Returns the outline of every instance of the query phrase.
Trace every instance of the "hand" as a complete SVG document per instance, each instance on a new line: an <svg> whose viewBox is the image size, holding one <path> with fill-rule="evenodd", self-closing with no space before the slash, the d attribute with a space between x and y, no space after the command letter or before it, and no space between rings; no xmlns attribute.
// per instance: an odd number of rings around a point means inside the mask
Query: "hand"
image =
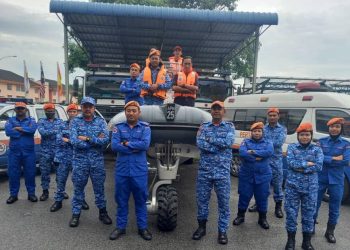
<svg viewBox="0 0 350 250"><path fill-rule="evenodd" d="M19 131L19 132L23 132L23 128L21 127L15 127L12 129Z"/></svg>
<svg viewBox="0 0 350 250"><path fill-rule="evenodd" d="M249 155L250 154L254 154L256 152L253 150L248 150Z"/></svg>
<svg viewBox="0 0 350 250"><path fill-rule="evenodd" d="M310 166L315 166L315 163L313 162L307 162L307 166L312 167Z"/></svg>
<svg viewBox="0 0 350 250"><path fill-rule="evenodd" d="M186 84L179 84L179 87L185 88L186 86Z"/></svg>
<svg viewBox="0 0 350 250"><path fill-rule="evenodd" d="M256 157L255 160L257 161L261 161L263 159L259 157Z"/></svg>
<svg viewBox="0 0 350 250"><path fill-rule="evenodd" d="M87 141L87 138L89 137L85 136L78 136L78 139L83 141Z"/></svg>
<svg viewBox="0 0 350 250"><path fill-rule="evenodd" d="M69 139L64 137L62 137L62 140L67 143L68 141L69 143Z"/></svg>
<svg viewBox="0 0 350 250"><path fill-rule="evenodd" d="M336 156L332 157L333 160L338 161L342 161L343 159L343 155L338 155L340 156Z"/></svg>
<svg viewBox="0 0 350 250"><path fill-rule="evenodd" d="M154 91L156 91L158 87L158 84L152 84L151 86L150 84L149 90Z"/></svg>
<svg viewBox="0 0 350 250"><path fill-rule="evenodd" d="M105 138L105 136L102 132L98 137L99 138Z"/></svg>

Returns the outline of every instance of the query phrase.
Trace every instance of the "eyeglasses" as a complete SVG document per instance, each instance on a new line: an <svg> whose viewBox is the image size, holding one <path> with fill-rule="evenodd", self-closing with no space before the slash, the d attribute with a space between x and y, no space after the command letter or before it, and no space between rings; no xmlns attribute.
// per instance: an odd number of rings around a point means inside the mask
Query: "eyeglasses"
<svg viewBox="0 0 350 250"><path fill-rule="evenodd" d="M23 107L15 107L15 110L25 110L25 108Z"/></svg>

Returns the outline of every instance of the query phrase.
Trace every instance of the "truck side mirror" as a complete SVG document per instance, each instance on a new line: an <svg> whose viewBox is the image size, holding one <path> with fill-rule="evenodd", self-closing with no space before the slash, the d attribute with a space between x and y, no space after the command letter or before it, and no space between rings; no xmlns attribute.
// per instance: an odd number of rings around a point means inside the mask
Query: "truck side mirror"
<svg viewBox="0 0 350 250"><path fill-rule="evenodd" d="M79 86L79 80L78 79L74 79L73 84L73 91L72 95L74 96L78 96Z"/></svg>

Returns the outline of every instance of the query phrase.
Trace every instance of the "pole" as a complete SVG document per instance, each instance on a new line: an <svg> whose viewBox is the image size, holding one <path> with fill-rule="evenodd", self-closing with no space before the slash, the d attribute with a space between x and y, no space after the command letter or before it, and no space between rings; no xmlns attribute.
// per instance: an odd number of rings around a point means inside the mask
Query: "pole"
<svg viewBox="0 0 350 250"><path fill-rule="evenodd" d="M65 101L66 99L65 103L69 104L69 75L68 58L68 31L65 17L64 19L64 58L65 64L64 62L65 68Z"/></svg>
<svg viewBox="0 0 350 250"><path fill-rule="evenodd" d="M260 26L255 32L255 46L254 65L253 77L252 88L252 93L255 94L256 90L256 85L257 67L258 59L259 41L259 34Z"/></svg>

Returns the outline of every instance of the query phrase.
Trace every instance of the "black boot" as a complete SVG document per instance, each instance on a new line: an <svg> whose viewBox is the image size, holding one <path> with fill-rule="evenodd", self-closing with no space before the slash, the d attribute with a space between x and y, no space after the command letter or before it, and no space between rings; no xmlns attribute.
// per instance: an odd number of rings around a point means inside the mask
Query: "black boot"
<svg viewBox="0 0 350 250"><path fill-rule="evenodd" d="M111 240L115 240L119 238L120 236L125 234L126 232L126 230L124 229L119 229L117 228L110 234L109 239Z"/></svg>
<svg viewBox="0 0 350 250"><path fill-rule="evenodd" d="M40 201L46 201L49 197L49 191L46 189L45 189L40 197Z"/></svg>
<svg viewBox="0 0 350 250"><path fill-rule="evenodd" d="M282 209L282 201L278 201L277 203L276 201L275 210L275 216L278 218L283 218L284 216Z"/></svg>
<svg viewBox="0 0 350 250"><path fill-rule="evenodd" d="M50 207L50 211L53 212L55 212L61 209L62 207L62 201L55 201L55 203Z"/></svg>
<svg viewBox="0 0 350 250"><path fill-rule="evenodd" d="M85 210L89 210L89 205L85 202L87 201L83 200L82 205L82 209Z"/></svg>
<svg viewBox="0 0 350 250"><path fill-rule="evenodd" d="M314 250L314 248L311 243L311 239L312 233L309 233L303 232L303 236L302 249L307 250Z"/></svg>
<svg viewBox="0 0 350 250"><path fill-rule="evenodd" d="M226 232L219 232L218 235L218 243L221 244L226 245L228 242L228 240Z"/></svg>
<svg viewBox="0 0 350 250"><path fill-rule="evenodd" d="M73 214L71 219L69 223L69 226L72 227L76 227L80 224L79 223L80 214Z"/></svg>
<svg viewBox="0 0 350 250"><path fill-rule="evenodd" d="M18 199L18 197L16 196L10 196L7 200L6 202L7 204L11 204L17 201Z"/></svg>
<svg viewBox="0 0 350 250"><path fill-rule="evenodd" d="M112 224L112 220L111 219L108 215L107 210L106 212L106 208L103 208L99 209L99 220L104 224L108 225Z"/></svg>
<svg viewBox="0 0 350 250"><path fill-rule="evenodd" d="M195 240L199 240L204 236L206 235L206 224L207 220L198 220L198 226L197 230L193 233L192 239Z"/></svg>
<svg viewBox="0 0 350 250"><path fill-rule="evenodd" d="M327 229L325 235L326 238L329 243L336 243L336 239L334 235L335 226L337 225L332 225L328 223L327 225Z"/></svg>
<svg viewBox="0 0 350 250"><path fill-rule="evenodd" d="M249 207L248 211L251 212L257 212L257 206L255 202L251 207Z"/></svg>
<svg viewBox="0 0 350 250"><path fill-rule="evenodd" d="M269 229L269 225L266 219L266 212L259 212L259 217L258 224L264 229Z"/></svg>
<svg viewBox="0 0 350 250"><path fill-rule="evenodd" d="M296 232L288 232L288 240L286 246L285 245L285 250L295 250L295 238Z"/></svg>
<svg viewBox="0 0 350 250"><path fill-rule="evenodd" d="M151 240L152 240L152 234L147 230L149 229L140 229L139 228L138 233L143 239L148 241Z"/></svg>
<svg viewBox="0 0 350 250"><path fill-rule="evenodd" d="M32 194L28 195L28 200L32 202L37 202L38 200L37 196L35 194Z"/></svg>
<svg viewBox="0 0 350 250"><path fill-rule="evenodd" d="M233 220L233 225L237 226L241 224L245 221L245 212L247 211L240 209L238 209L237 217Z"/></svg>

